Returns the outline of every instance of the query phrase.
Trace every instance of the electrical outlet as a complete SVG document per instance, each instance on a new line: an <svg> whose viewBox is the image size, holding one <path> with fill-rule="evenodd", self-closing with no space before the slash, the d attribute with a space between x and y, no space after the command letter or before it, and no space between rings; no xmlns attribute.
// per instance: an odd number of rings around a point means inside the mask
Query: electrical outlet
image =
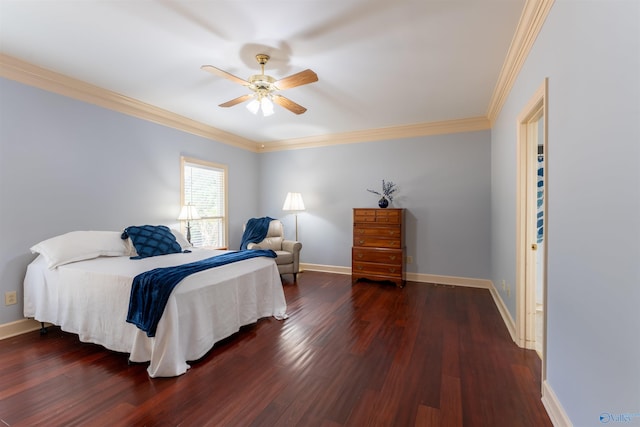
<svg viewBox="0 0 640 427"><path fill-rule="evenodd" d="M8 291L10 292L5 292L5 305L7 306L17 304L17 292L15 291Z"/></svg>
<svg viewBox="0 0 640 427"><path fill-rule="evenodd" d="M502 287L503 292L505 289L506 291L506 281L503 279L501 283Z"/></svg>
<svg viewBox="0 0 640 427"><path fill-rule="evenodd" d="M406 264L412 264L413 262L413 257L411 256L406 256Z"/></svg>
<svg viewBox="0 0 640 427"><path fill-rule="evenodd" d="M507 286L507 296L510 297L511 292L511 288L509 284Z"/></svg>

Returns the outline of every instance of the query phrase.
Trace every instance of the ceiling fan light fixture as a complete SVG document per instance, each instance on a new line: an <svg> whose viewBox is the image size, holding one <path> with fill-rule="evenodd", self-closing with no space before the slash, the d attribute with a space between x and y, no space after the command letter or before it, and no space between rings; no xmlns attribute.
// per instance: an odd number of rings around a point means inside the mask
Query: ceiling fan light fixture
<svg viewBox="0 0 640 427"><path fill-rule="evenodd" d="M270 116L274 114L274 108L273 103L269 97L263 97L261 100L260 104L262 111L263 115L266 117Z"/></svg>
<svg viewBox="0 0 640 427"><path fill-rule="evenodd" d="M248 103L246 107L249 111L255 115L257 113L260 108L261 103L256 99L253 99L252 101Z"/></svg>

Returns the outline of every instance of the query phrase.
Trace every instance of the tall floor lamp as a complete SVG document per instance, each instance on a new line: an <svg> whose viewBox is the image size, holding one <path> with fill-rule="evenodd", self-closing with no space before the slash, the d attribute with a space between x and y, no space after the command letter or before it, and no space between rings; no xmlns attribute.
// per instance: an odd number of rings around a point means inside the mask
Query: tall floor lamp
<svg viewBox="0 0 640 427"><path fill-rule="evenodd" d="M196 207L190 204L188 204L183 206L179 215L178 220L187 220L187 233L186 237L190 244L191 243L190 222L192 220L196 220L201 218L197 211Z"/></svg>
<svg viewBox="0 0 640 427"><path fill-rule="evenodd" d="M293 211L295 214L295 241L298 241L298 233L297 212L306 210L305 208L301 193L289 192L286 197L283 207L283 211Z"/></svg>

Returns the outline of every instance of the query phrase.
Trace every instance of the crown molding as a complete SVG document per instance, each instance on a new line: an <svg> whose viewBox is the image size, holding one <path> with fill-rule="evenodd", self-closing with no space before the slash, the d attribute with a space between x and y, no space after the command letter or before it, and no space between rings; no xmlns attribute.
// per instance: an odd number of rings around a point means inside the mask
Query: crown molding
<svg viewBox="0 0 640 427"><path fill-rule="evenodd" d="M490 122L486 117L469 118L427 123L423 123L401 126L379 128L357 131L323 135L269 142L261 145L261 151L266 152L318 147L347 144L399 139L422 136L467 132L491 129Z"/></svg>
<svg viewBox="0 0 640 427"><path fill-rule="evenodd" d="M32 64L4 54L0 54L0 76L8 79L112 110L189 133L230 145L253 151L258 151L258 144L254 141L243 138L239 136L204 124L125 96Z"/></svg>
<svg viewBox="0 0 640 427"><path fill-rule="evenodd" d="M4 54L0 54L0 76L25 84L96 105L226 144L255 152L268 152L397 139L442 134L458 133L491 129L504 103L555 0L526 0L518 25L491 99L486 117L476 117L445 121L380 128L275 141L260 143L184 117L125 96L37 66Z"/></svg>
<svg viewBox="0 0 640 427"><path fill-rule="evenodd" d="M513 38L491 99L487 113L487 117L492 126L497 118L530 51L538 35L555 0L526 0L526 2Z"/></svg>
<svg viewBox="0 0 640 427"><path fill-rule="evenodd" d="M75 99L190 133L209 139L255 152L277 151L306 148L397 139L421 136L465 132L490 129L490 121L484 117L478 117L446 121L381 128L334 134L329 134L293 139L260 143L201 123L122 95L29 63L4 54L0 54L0 76L28 85Z"/></svg>

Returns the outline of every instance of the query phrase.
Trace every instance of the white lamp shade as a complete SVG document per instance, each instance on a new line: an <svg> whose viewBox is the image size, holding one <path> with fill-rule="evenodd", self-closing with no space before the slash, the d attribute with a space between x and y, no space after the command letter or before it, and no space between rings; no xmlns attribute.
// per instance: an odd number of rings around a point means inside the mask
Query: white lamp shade
<svg viewBox="0 0 640 427"><path fill-rule="evenodd" d="M179 215L178 220L195 220L200 219L200 215L199 215L195 207L189 204L183 206Z"/></svg>
<svg viewBox="0 0 640 427"><path fill-rule="evenodd" d="M301 211L305 210L305 208L301 193L289 192L286 197L283 207L283 211Z"/></svg>
<svg viewBox="0 0 640 427"><path fill-rule="evenodd" d="M253 99L252 101L247 104L246 108L251 112L255 115L258 111L260 107L260 103L257 99Z"/></svg>
<svg viewBox="0 0 640 427"><path fill-rule="evenodd" d="M264 97L261 101L261 107L264 117L267 117L274 114L274 107L272 102L268 97Z"/></svg>

